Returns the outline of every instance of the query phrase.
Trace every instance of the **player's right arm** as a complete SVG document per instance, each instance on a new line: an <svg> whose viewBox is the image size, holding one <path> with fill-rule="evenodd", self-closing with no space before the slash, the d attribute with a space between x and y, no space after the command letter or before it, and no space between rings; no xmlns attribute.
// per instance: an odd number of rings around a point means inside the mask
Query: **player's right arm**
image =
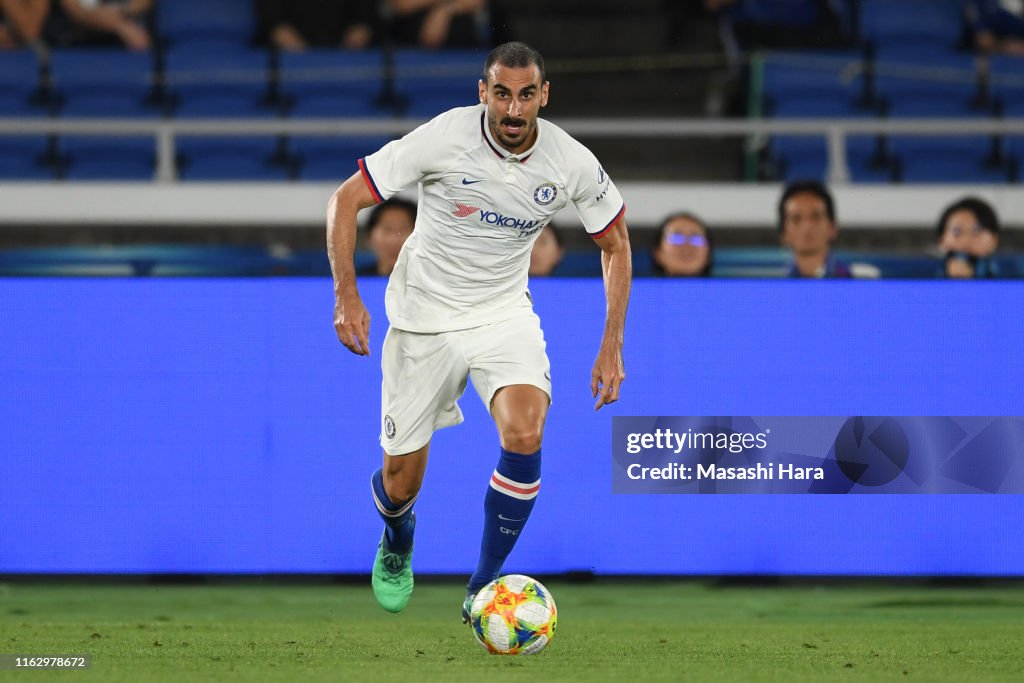
<svg viewBox="0 0 1024 683"><path fill-rule="evenodd" d="M360 297L356 283L354 263L354 253L357 231L356 217L359 210L374 205L376 200L361 173L357 171L337 189L328 203L327 218L327 250L333 276L335 300L334 325L339 340L351 351L359 355L370 355L369 336L370 316Z"/></svg>

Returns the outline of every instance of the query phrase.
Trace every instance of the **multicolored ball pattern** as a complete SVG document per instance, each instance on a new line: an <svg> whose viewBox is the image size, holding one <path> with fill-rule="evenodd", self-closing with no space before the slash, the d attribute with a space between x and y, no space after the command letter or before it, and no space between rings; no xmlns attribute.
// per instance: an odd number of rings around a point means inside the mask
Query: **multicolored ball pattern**
<svg viewBox="0 0 1024 683"><path fill-rule="evenodd" d="M553 637L557 622L557 609L550 592L538 581L528 576L514 574L500 577L487 585L476 594L471 611L471 622L476 639L492 654L536 654L545 648Z"/></svg>

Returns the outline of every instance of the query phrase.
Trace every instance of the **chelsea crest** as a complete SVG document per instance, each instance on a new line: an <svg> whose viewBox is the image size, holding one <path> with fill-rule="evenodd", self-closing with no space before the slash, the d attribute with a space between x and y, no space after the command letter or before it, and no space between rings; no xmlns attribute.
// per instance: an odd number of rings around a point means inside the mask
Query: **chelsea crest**
<svg viewBox="0 0 1024 683"><path fill-rule="evenodd" d="M557 187L552 183L544 183L536 188L534 194L534 199L537 204L545 206L554 201L557 196Z"/></svg>

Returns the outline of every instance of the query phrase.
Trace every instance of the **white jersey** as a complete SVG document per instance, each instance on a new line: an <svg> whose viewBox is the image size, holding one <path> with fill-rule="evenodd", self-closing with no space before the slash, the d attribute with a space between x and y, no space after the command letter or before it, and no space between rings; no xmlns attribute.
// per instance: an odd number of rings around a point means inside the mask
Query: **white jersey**
<svg viewBox="0 0 1024 683"><path fill-rule="evenodd" d="M623 199L592 153L554 124L538 119L536 144L520 154L511 154L494 140L487 122L484 104L450 110L358 162L375 199L382 201L418 181L419 201L415 230L405 243L390 278L384 302L391 326L411 332L433 333L472 328L531 310L527 287L531 248L541 229L568 203L574 204L588 233L597 238L610 228L624 212Z"/></svg>

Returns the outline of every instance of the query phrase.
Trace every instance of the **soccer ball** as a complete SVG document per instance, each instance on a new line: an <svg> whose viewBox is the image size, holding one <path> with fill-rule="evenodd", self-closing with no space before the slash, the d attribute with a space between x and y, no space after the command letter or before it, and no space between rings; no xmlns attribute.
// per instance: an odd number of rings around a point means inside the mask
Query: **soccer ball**
<svg viewBox="0 0 1024 683"><path fill-rule="evenodd" d="M557 621L557 610L550 592L538 581L528 576L514 574L500 577L487 585L477 593L471 608L471 624L477 640L492 654L521 654L526 655L538 653L548 645L554 634Z"/></svg>

